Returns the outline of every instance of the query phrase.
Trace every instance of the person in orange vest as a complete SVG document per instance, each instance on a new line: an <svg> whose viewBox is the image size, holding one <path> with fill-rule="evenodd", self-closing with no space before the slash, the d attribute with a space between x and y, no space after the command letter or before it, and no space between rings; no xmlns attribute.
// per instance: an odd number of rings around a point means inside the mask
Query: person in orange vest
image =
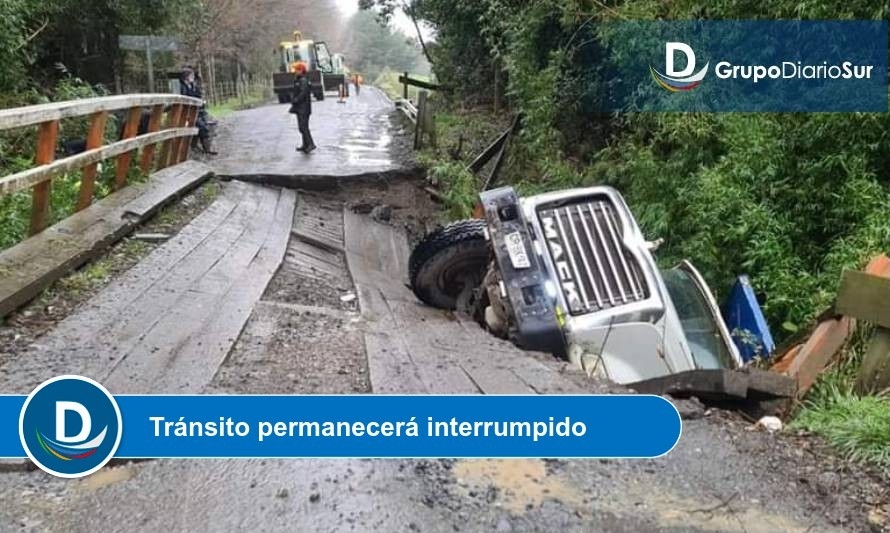
<svg viewBox="0 0 890 533"><path fill-rule="evenodd" d="M354 73L352 77L353 80L352 80L355 87L356 96L358 97L360 93L361 83L361 77L358 73Z"/></svg>

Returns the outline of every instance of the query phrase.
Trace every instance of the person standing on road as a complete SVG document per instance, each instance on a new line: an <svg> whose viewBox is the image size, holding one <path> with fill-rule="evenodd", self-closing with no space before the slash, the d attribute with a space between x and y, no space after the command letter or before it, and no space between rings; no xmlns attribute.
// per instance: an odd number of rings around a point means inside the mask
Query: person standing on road
<svg viewBox="0 0 890 533"><path fill-rule="evenodd" d="M311 112L311 87L307 75L306 67L304 63L297 63L295 70L296 76L293 101L290 109L290 113L295 114L297 118L299 130L302 138L302 145L296 149L308 154L316 149L309 127L309 123Z"/></svg>

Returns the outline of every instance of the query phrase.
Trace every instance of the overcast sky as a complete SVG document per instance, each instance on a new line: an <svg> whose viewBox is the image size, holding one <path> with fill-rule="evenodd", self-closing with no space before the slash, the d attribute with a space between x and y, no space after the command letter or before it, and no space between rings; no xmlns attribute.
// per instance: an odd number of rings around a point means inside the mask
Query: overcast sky
<svg viewBox="0 0 890 533"><path fill-rule="evenodd" d="M414 26L409 17L400 10L396 10L392 20L392 23L395 29L412 38L416 38L416 32ZM358 0L335 0L340 11L347 17L353 15L358 9ZM430 28L421 23L421 29L425 40L432 40L433 34Z"/></svg>

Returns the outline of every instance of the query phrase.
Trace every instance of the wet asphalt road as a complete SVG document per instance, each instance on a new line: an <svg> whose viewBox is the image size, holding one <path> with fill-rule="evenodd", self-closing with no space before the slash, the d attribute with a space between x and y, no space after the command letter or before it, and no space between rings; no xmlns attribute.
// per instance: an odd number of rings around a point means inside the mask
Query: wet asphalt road
<svg viewBox="0 0 890 533"><path fill-rule="evenodd" d="M211 163L215 171L223 176L346 176L393 171L402 168L404 153L394 153L391 149L402 125L393 116L394 106L382 92L372 87L365 87L359 96L354 95L339 104L336 95L329 93L323 102L314 101L310 127L318 149L309 155L294 150L301 142L294 115L288 114L289 104L269 105L241 112L226 120L218 145L221 156Z"/></svg>
<svg viewBox="0 0 890 533"><path fill-rule="evenodd" d="M749 431L746 426L731 426L698 408L684 424L683 439L668 457L643 461L586 461L234 460L150 461L107 468L85 480L69 481L19 469L0 473L0 531L164 532L211 531L343 531L412 532L496 531L659 532L859 532L861 522L836 527L831 490L819 496L809 481L819 474L805 471L780 437ZM316 106L313 120L319 152L308 157L292 152L297 131L284 106L269 106L236 114L225 126L217 170L224 175L251 172L291 174L296 166L303 173L341 175L396 168L407 154L399 152L388 101L368 89L357 99L339 105L333 97ZM346 353L362 354L361 336L352 334L363 326L346 316L340 323L272 342L272 331L312 317L310 313L293 311L281 316L255 315L228 361L233 365L249 358L250 392L262 394L262 383L274 383L276 392L301 377L278 371L283 358L306 358L303 370L325 365L325 352L301 345L301 339L311 338L314 346L325 343L325 334ZM303 283L290 276L286 285L273 279L271 297L290 303L304 301L325 308L318 279ZM213 392L245 392L235 385L238 366L228 367ZM344 392L335 373L314 384L313 392ZM354 288L339 280L335 289L345 294ZM349 278L344 272L334 273L338 280ZM362 131L360 143L350 135Z"/></svg>

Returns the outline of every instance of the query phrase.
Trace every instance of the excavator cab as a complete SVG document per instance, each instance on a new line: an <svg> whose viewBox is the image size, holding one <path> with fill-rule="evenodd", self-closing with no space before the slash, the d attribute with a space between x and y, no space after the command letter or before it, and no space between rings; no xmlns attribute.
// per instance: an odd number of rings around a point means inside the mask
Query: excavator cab
<svg viewBox="0 0 890 533"><path fill-rule="evenodd" d="M331 55L325 43L304 39L301 32L295 30L292 41L282 41L277 50L279 67L277 72L273 75L274 90L280 103L290 103L293 97L293 90L297 65L301 63L305 65L314 97L319 101L324 99L325 83L325 75L331 75L335 72Z"/></svg>

